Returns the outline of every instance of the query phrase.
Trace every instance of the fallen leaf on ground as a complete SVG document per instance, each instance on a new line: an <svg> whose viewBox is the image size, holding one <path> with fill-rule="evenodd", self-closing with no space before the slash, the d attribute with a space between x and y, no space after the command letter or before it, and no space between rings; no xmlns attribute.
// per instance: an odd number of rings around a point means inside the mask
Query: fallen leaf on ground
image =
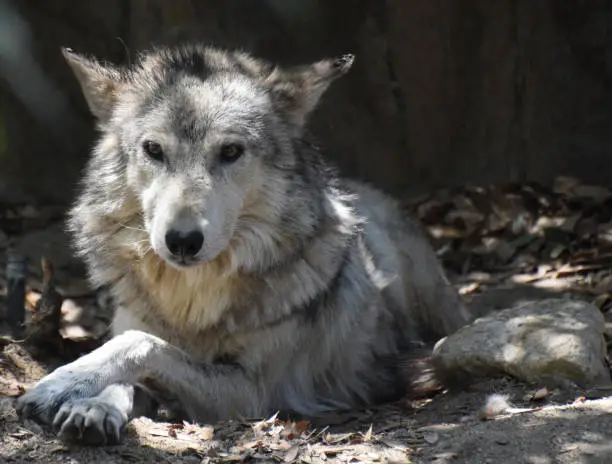
<svg viewBox="0 0 612 464"><path fill-rule="evenodd" d="M531 399L535 401L541 400L547 397L550 393L546 387L544 387L539 389L532 395Z"/></svg>
<svg viewBox="0 0 612 464"><path fill-rule="evenodd" d="M429 444L434 444L438 442L439 438L439 434L435 432L426 432L423 437L425 441Z"/></svg>
<svg viewBox="0 0 612 464"><path fill-rule="evenodd" d="M284 458L284 462L293 462L297 459L299 452L299 446L296 445L291 448L290 449L287 453Z"/></svg>

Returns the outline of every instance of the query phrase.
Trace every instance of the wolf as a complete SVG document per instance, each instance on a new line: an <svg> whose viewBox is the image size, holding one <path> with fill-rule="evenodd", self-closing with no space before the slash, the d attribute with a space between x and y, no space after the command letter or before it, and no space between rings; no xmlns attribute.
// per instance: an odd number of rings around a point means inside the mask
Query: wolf
<svg viewBox="0 0 612 464"><path fill-rule="evenodd" d="M79 256L85 261L92 286L109 288L116 306L110 339L98 349L50 373L17 400L18 413L55 427L61 438L93 444L118 443L128 420L141 412L151 414L160 402L173 405L190 420L211 422L236 417L259 417L279 410L309 417L399 398L409 386L400 377L402 355L459 329L471 316L450 284L419 222L403 213L394 199L364 182L343 178L314 143L306 124L328 86L352 67L354 55L344 55L303 65L282 66L239 50L220 49L206 44L189 43L144 51L135 63L123 68L64 48L62 53L75 74L98 128L98 137L83 175L81 189L66 221Z"/></svg>

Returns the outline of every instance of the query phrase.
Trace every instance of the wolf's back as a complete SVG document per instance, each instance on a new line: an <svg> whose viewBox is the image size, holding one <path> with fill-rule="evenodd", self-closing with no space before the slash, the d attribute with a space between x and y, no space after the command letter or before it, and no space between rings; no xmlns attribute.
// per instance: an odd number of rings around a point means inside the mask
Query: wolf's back
<svg viewBox="0 0 612 464"><path fill-rule="evenodd" d="M414 331L422 341L430 343L457 330L470 320L470 314L457 293L448 280L442 267L424 231L418 221L401 211L397 201L382 192L363 183L352 181L347 183L353 191L358 192L357 213L368 218L364 226L364 232L368 246L377 265L393 279L392 283L383 290L391 301L390 308L399 322L409 325L408 332Z"/></svg>

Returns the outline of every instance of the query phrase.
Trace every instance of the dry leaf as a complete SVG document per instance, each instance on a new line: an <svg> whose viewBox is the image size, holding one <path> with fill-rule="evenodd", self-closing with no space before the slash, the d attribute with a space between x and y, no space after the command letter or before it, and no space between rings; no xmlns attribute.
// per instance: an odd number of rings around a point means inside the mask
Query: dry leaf
<svg viewBox="0 0 612 464"><path fill-rule="evenodd" d="M299 452L299 446L296 445L291 448L290 449L287 453L284 458L284 462L289 462L287 463L293 462L297 459Z"/></svg>
<svg viewBox="0 0 612 464"><path fill-rule="evenodd" d="M27 438L33 436L33 433L28 430L22 429L21 428L19 432L17 432L9 433L8 435L14 438L22 439Z"/></svg>
<svg viewBox="0 0 612 464"><path fill-rule="evenodd" d="M606 222L608 223L598 225L597 235L597 239L600 241L605 242L612 243L612 222Z"/></svg>
<svg viewBox="0 0 612 464"><path fill-rule="evenodd" d="M535 401L541 400L545 398L550 394L547 388L545 387L539 389L532 395L531 399Z"/></svg>
<svg viewBox="0 0 612 464"><path fill-rule="evenodd" d="M68 323L76 323L81 319L84 312L84 308L80 305L73 299L66 298L62 303L61 309L61 313L64 321Z"/></svg>
<svg viewBox="0 0 612 464"><path fill-rule="evenodd" d="M22 383L14 379L5 379L0 384L1 388L0 392L0 396L6 396L15 398L20 396L25 393L26 389Z"/></svg>
<svg viewBox="0 0 612 464"><path fill-rule="evenodd" d="M599 294L603 293L604 294L612 293L612 275L609 275L605 277L595 286L594 291Z"/></svg>
<svg viewBox="0 0 612 464"><path fill-rule="evenodd" d="M180 423L176 423L178 424L169 424L167 428L168 433L168 437L169 436L173 438L177 438L177 431L181 430L184 428L184 424Z"/></svg>
<svg viewBox="0 0 612 464"><path fill-rule="evenodd" d="M323 450L326 456L334 456L352 448L344 446L343 446L341 447L325 447Z"/></svg>
<svg viewBox="0 0 612 464"><path fill-rule="evenodd" d="M34 311L36 307L37 302L40 300L41 295L38 291L28 290L26 293L25 301L26 305L26 309L30 311Z"/></svg>
<svg viewBox="0 0 612 464"><path fill-rule="evenodd" d="M211 440L214 438L214 428L211 426L204 426L203 428L202 426L200 433L200 437L201 439L206 441Z"/></svg>
<svg viewBox="0 0 612 464"><path fill-rule="evenodd" d="M572 233L575 231L576 225L581 217L583 215L579 214L575 214L569 217L565 218L564 217L562 224L559 225L560 229L568 233Z"/></svg>
<svg viewBox="0 0 612 464"><path fill-rule="evenodd" d="M433 445L434 444L438 442L439 438L439 434L435 432L428 432L424 434L424 437L423 437L426 442Z"/></svg>
<svg viewBox="0 0 612 464"><path fill-rule="evenodd" d="M593 200L598 203L603 202L611 196L611 192L609 188L599 186L587 185L577 185L573 190L573 196L577 197L588 198Z"/></svg>
<svg viewBox="0 0 612 464"><path fill-rule="evenodd" d="M373 436L373 426L372 423L367 431L363 436L363 440L367 442L372 440Z"/></svg>
<svg viewBox="0 0 612 464"><path fill-rule="evenodd" d="M397 440L383 438L379 440L388 447L394 449L401 451L405 451L409 449L408 445Z"/></svg>
<svg viewBox="0 0 612 464"><path fill-rule="evenodd" d="M604 309L605 305L610 301L610 294L606 293L604 293L599 295L593 300L593 304L599 308L600 310Z"/></svg>
<svg viewBox="0 0 612 464"><path fill-rule="evenodd" d="M77 342L94 338L92 333L87 330L79 324L71 324L63 327L59 331L62 338L72 340Z"/></svg>
<svg viewBox="0 0 612 464"><path fill-rule="evenodd" d="M559 176L554 179L553 184L553 192L559 194L571 196L575 187L581 183L578 179L567 176Z"/></svg>
<svg viewBox="0 0 612 464"><path fill-rule="evenodd" d="M166 437L170 436L168 430L162 430L156 429L158 430L150 430L148 431L149 435L159 437Z"/></svg>
<svg viewBox="0 0 612 464"><path fill-rule="evenodd" d="M458 291L460 295L466 295L471 294L479 290L480 288L480 284L476 282L474 282L467 285L460 286Z"/></svg>
<svg viewBox="0 0 612 464"><path fill-rule="evenodd" d="M550 252L549 256L553 259L557 259L565 250L566 252L566 246L559 244L554 246Z"/></svg>
<svg viewBox="0 0 612 464"><path fill-rule="evenodd" d="M284 427L281 433L282 437L289 440L300 437L307 429L310 423L309 421L305 420L296 423L291 421L288 421L280 424Z"/></svg>
<svg viewBox="0 0 612 464"><path fill-rule="evenodd" d="M277 420L278 412L274 414L274 415L267 419L262 421L257 422L252 425L252 427L255 433L259 433L260 434L265 432L271 428L276 422Z"/></svg>
<svg viewBox="0 0 612 464"><path fill-rule="evenodd" d="M53 453L67 452L71 449L63 445L59 445L54 447L48 452Z"/></svg>

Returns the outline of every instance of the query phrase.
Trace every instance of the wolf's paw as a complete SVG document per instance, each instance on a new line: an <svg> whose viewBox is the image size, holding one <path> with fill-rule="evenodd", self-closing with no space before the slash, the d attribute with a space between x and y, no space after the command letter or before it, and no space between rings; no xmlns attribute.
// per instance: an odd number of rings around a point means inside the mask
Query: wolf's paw
<svg viewBox="0 0 612 464"><path fill-rule="evenodd" d="M65 441L77 441L92 445L116 444L120 442L123 429L128 420L127 414L116 406L106 400L94 397L69 400L61 406L53 421L54 428L59 429L59 437Z"/></svg>
<svg viewBox="0 0 612 464"><path fill-rule="evenodd" d="M60 368L42 379L36 386L25 393L18 399L16 407L18 414L23 418L30 418L40 423L49 425L62 405L68 401L91 396L90 391L90 385L69 371L64 370Z"/></svg>

